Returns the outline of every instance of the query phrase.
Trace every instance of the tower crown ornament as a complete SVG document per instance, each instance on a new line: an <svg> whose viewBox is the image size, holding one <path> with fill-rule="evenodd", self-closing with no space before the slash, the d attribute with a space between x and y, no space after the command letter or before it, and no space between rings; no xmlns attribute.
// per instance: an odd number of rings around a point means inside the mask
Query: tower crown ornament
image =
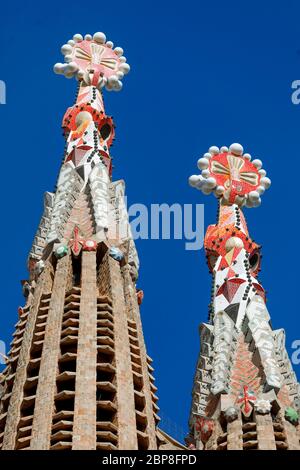
<svg viewBox="0 0 300 470"><path fill-rule="evenodd" d="M277 448L275 428L280 420L286 433L291 432L286 426L286 420L297 426L300 388L286 351L283 330L273 330L266 304L266 293L258 278L261 267L261 246L251 239L242 207L256 207L260 205L262 195L271 184L259 159L252 160L240 144L235 143L229 147L212 147L196 162L202 174L189 177L189 184L207 195L213 193L220 200L216 223L208 226L204 241L204 245L208 266L212 276L212 286L209 307L208 323L202 323L200 329L200 350L194 384L190 420L190 434L197 449L238 450L252 448L265 449L290 448L287 444ZM212 434L204 441L199 433L199 415L204 420L219 422L213 429ZM256 425L255 441L247 442L243 437L253 430ZM237 425L242 431L237 439Z"/></svg>
<svg viewBox="0 0 300 470"><path fill-rule="evenodd" d="M122 80L125 74L129 73L130 67L126 61L126 57L123 56L123 49L120 47L113 48L114 44L110 41L106 41L106 36L103 32L98 32L93 35L87 34L84 37L80 34L75 34L72 39L62 46L61 51L64 56L64 63L56 63L54 66L54 72L63 75L67 78L71 78L75 76L78 80L82 81L88 86L92 85L100 89L104 87L109 91L120 91L122 88Z"/></svg>
<svg viewBox="0 0 300 470"><path fill-rule="evenodd" d="M258 207L261 203L261 196L271 184L271 180L266 176L266 172L262 167L262 162L258 159L251 161L251 155L244 152L243 147L237 143L233 143L229 148L225 147L218 148L214 146L210 147L209 151L202 156L197 162L198 168L202 171L200 175L192 175L189 179L190 185L201 191L206 195L213 193L216 197L221 199L224 204L229 205L235 204L239 206L254 207Z"/></svg>
<svg viewBox="0 0 300 470"><path fill-rule="evenodd" d="M113 119L106 114L101 89L121 90L123 75L129 71L122 49L114 46L101 32L83 37L77 34L61 48L66 63L54 65L55 71L69 78L75 76L78 81L75 103L65 111L62 124L66 142L63 159L54 191L45 193L43 213L28 257L29 279L22 281L25 305L18 308L19 318L7 362L5 370L0 375L0 450L47 450L96 450L100 451L137 450L182 449L182 445L157 428L159 420L153 373L152 360L147 354L143 335L139 308L143 298L143 291L137 287L139 260L129 221L126 202L124 180L113 180L110 150L115 135ZM26 436L19 431L26 425ZM202 438L208 430L204 425ZM28 385L31 397L28 402Z"/></svg>

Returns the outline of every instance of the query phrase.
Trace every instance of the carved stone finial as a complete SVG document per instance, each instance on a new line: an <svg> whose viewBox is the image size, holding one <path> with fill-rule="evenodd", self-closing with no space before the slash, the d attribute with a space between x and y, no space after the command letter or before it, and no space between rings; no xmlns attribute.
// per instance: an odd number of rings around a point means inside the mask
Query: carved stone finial
<svg viewBox="0 0 300 470"><path fill-rule="evenodd" d="M238 417L238 410L236 407L232 406L231 406L227 408L224 413L224 416L227 422L231 422L235 421Z"/></svg>
<svg viewBox="0 0 300 470"><path fill-rule="evenodd" d="M256 413L264 415L270 413L272 406L269 400L262 399L258 399L254 405L254 406Z"/></svg>

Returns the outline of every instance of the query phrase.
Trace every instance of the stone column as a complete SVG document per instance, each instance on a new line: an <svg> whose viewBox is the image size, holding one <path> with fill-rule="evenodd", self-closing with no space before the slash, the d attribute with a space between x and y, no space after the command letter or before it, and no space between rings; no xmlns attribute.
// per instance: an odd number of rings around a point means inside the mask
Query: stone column
<svg viewBox="0 0 300 470"><path fill-rule="evenodd" d="M256 425L258 445L258 450L276 450L276 446L272 418L270 414L263 415L256 413L255 420L256 418Z"/></svg>
<svg viewBox="0 0 300 470"><path fill-rule="evenodd" d="M300 446L298 434L296 426L292 424L284 419L282 419L282 422L286 436L286 441L288 445L288 450L300 450Z"/></svg>
<svg viewBox="0 0 300 470"><path fill-rule="evenodd" d="M49 309L47 323L45 331L45 338L43 347L35 405L32 430L31 449L36 450L46 450L50 448L51 429L52 425L52 419L54 408L54 398L56 390L56 379L60 346L61 328L65 296L70 266L70 256L67 255L57 261L57 263Z"/></svg>
<svg viewBox="0 0 300 470"><path fill-rule="evenodd" d="M227 424L227 450L243 450L243 441L242 437L243 433L242 426L242 420L240 416L239 418Z"/></svg>
<svg viewBox="0 0 300 470"><path fill-rule="evenodd" d="M128 329L126 309L124 294L123 283L119 262L108 256L106 261L109 263L110 279L114 320L115 344L116 374L117 384L118 427L119 435L119 450L137 450L138 446L137 441L134 390L130 351L130 346L128 334Z"/></svg>
<svg viewBox="0 0 300 470"><path fill-rule="evenodd" d="M127 302L130 306L132 319L136 322L140 350L140 354L142 366L143 383L144 383L143 391L145 396L145 413L147 417L147 425L146 432L149 437L149 450L157 449L156 427L154 417L152 397L148 369L147 356L143 333L139 307L137 302L135 286L131 278L128 265L123 268L124 286L126 294Z"/></svg>
<svg viewBox="0 0 300 470"><path fill-rule="evenodd" d="M75 390L75 402L73 432L73 450L96 449L96 373L97 351L97 295L96 272L96 252L82 252L81 292L79 324L76 375Z"/></svg>
<svg viewBox="0 0 300 470"><path fill-rule="evenodd" d="M11 450L15 449L16 438L17 434L17 429L20 418L20 409L23 398L23 391L27 376L27 368L30 358L30 352L37 315L42 294L51 291L51 279L50 274L52 266L50 264L45 267L43 272L38 279L34 294L34 299L32 303L24 333L16 371L14 383L7 416L2 449L5 450Z"/></svg>

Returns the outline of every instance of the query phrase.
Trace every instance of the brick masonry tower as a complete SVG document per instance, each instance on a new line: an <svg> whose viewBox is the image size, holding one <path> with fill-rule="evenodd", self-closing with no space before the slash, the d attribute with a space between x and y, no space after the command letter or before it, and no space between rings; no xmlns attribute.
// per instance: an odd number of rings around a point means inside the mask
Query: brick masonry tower
<svg viewBox="0 0 300 470"><path fill-rule="evenodd" d="M112 165L109 151L114 137L113 119L105 114L102 95L103 88L117 91L121 89L123 76L130 70L121 47L114 47L102 32L83 37L78 33L62 47L65 63L55 65L54 71L70 78L74 76L78 79L78 91L74 105L67 109L62 124L66 141L65 153L55 192L46 192L44 199L44 211L28 259L29 279L23 282L23 291L26 298L26 305L19 309L19 316L5 370L0 377L0 449L91 449L95 450L181 448L182 446L157 428L158 410L151 358L146 354L139 309L143 294L136 286L139 264L137 253L131 234L124 197L124 181L111 181Z"/></svg>
<svg viewBox="0 0 300 470"><path fill-rule="evenodd" d="M265 292L258 279L261 261L260 247L249 235L242 207L256 207L260 205L262 195L271 183L259 159L251 160L251 155L243 153L242 145L234 144L228 147L213 147L197 162L202 174L190 176L190 184L205 194L214 193L220 203L216 224L208 227L205 239L205 247L208 265L212 278L212 286L209 322L200 325L200 352L195 373L189 426L191 431L186 441L191 449L218 450L246 450L250 449L269 450L300 450L299 408L300 404L300 389L285 348L285 333L283 329L273 330L266 304Z"/></svg>

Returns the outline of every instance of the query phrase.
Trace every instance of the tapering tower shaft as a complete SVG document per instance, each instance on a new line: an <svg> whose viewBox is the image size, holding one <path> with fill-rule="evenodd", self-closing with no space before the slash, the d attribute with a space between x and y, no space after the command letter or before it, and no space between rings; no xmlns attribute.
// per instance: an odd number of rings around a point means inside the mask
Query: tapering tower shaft
<svg viewBox="0 0 300 470"><path fill-rule="evenodd" d="M209 268L212 275L212 290L209 317L209 322L200 325L200 352L195 373L190 420L190 433L188 440L190 447L199 449L236 450L258 449L262 450L291 449L300 449L299 438L299 423L300 389L285 348L285 330L273 330L266 304L265 292L258 278L261 262L260 247L249 235L242 207L257 207L261 201L260 197L271 183L259 159L251 160L251 155L243 153L243 148L238 144L233 144L229 149L212 147L197 163L203 174L190 177L190 184L206 194L214 193L219 200L219 209L217 223L208 227L205 238L205 249Z"/></svg>
<svg viewBox="0 0 300 470"><path fill-rule="evenodd" d="M146 351L139 310L140 298L136 287L139 265L138 257L130 229L124 198L124 182L111 180L112 169L110 149L114 135L113 121L105 113L101 91L103 87L116 91L122 88L121 79L129 69L121 48L114 48L101 32L92 36L77 35L62 47L66 64L56 64L55 71L70 77L75 75L80 82L75 104L67 110L63 120L66 148L55 191L46 193L44 201L44 211L29 256L29 279L22 284L26 302L20 310L6 368L1 377L0 416L0 449L91 449L104 450L127 449L157 449L160 445L173 446L167 437L157 430L158 407L151 360Z"/></svg>

